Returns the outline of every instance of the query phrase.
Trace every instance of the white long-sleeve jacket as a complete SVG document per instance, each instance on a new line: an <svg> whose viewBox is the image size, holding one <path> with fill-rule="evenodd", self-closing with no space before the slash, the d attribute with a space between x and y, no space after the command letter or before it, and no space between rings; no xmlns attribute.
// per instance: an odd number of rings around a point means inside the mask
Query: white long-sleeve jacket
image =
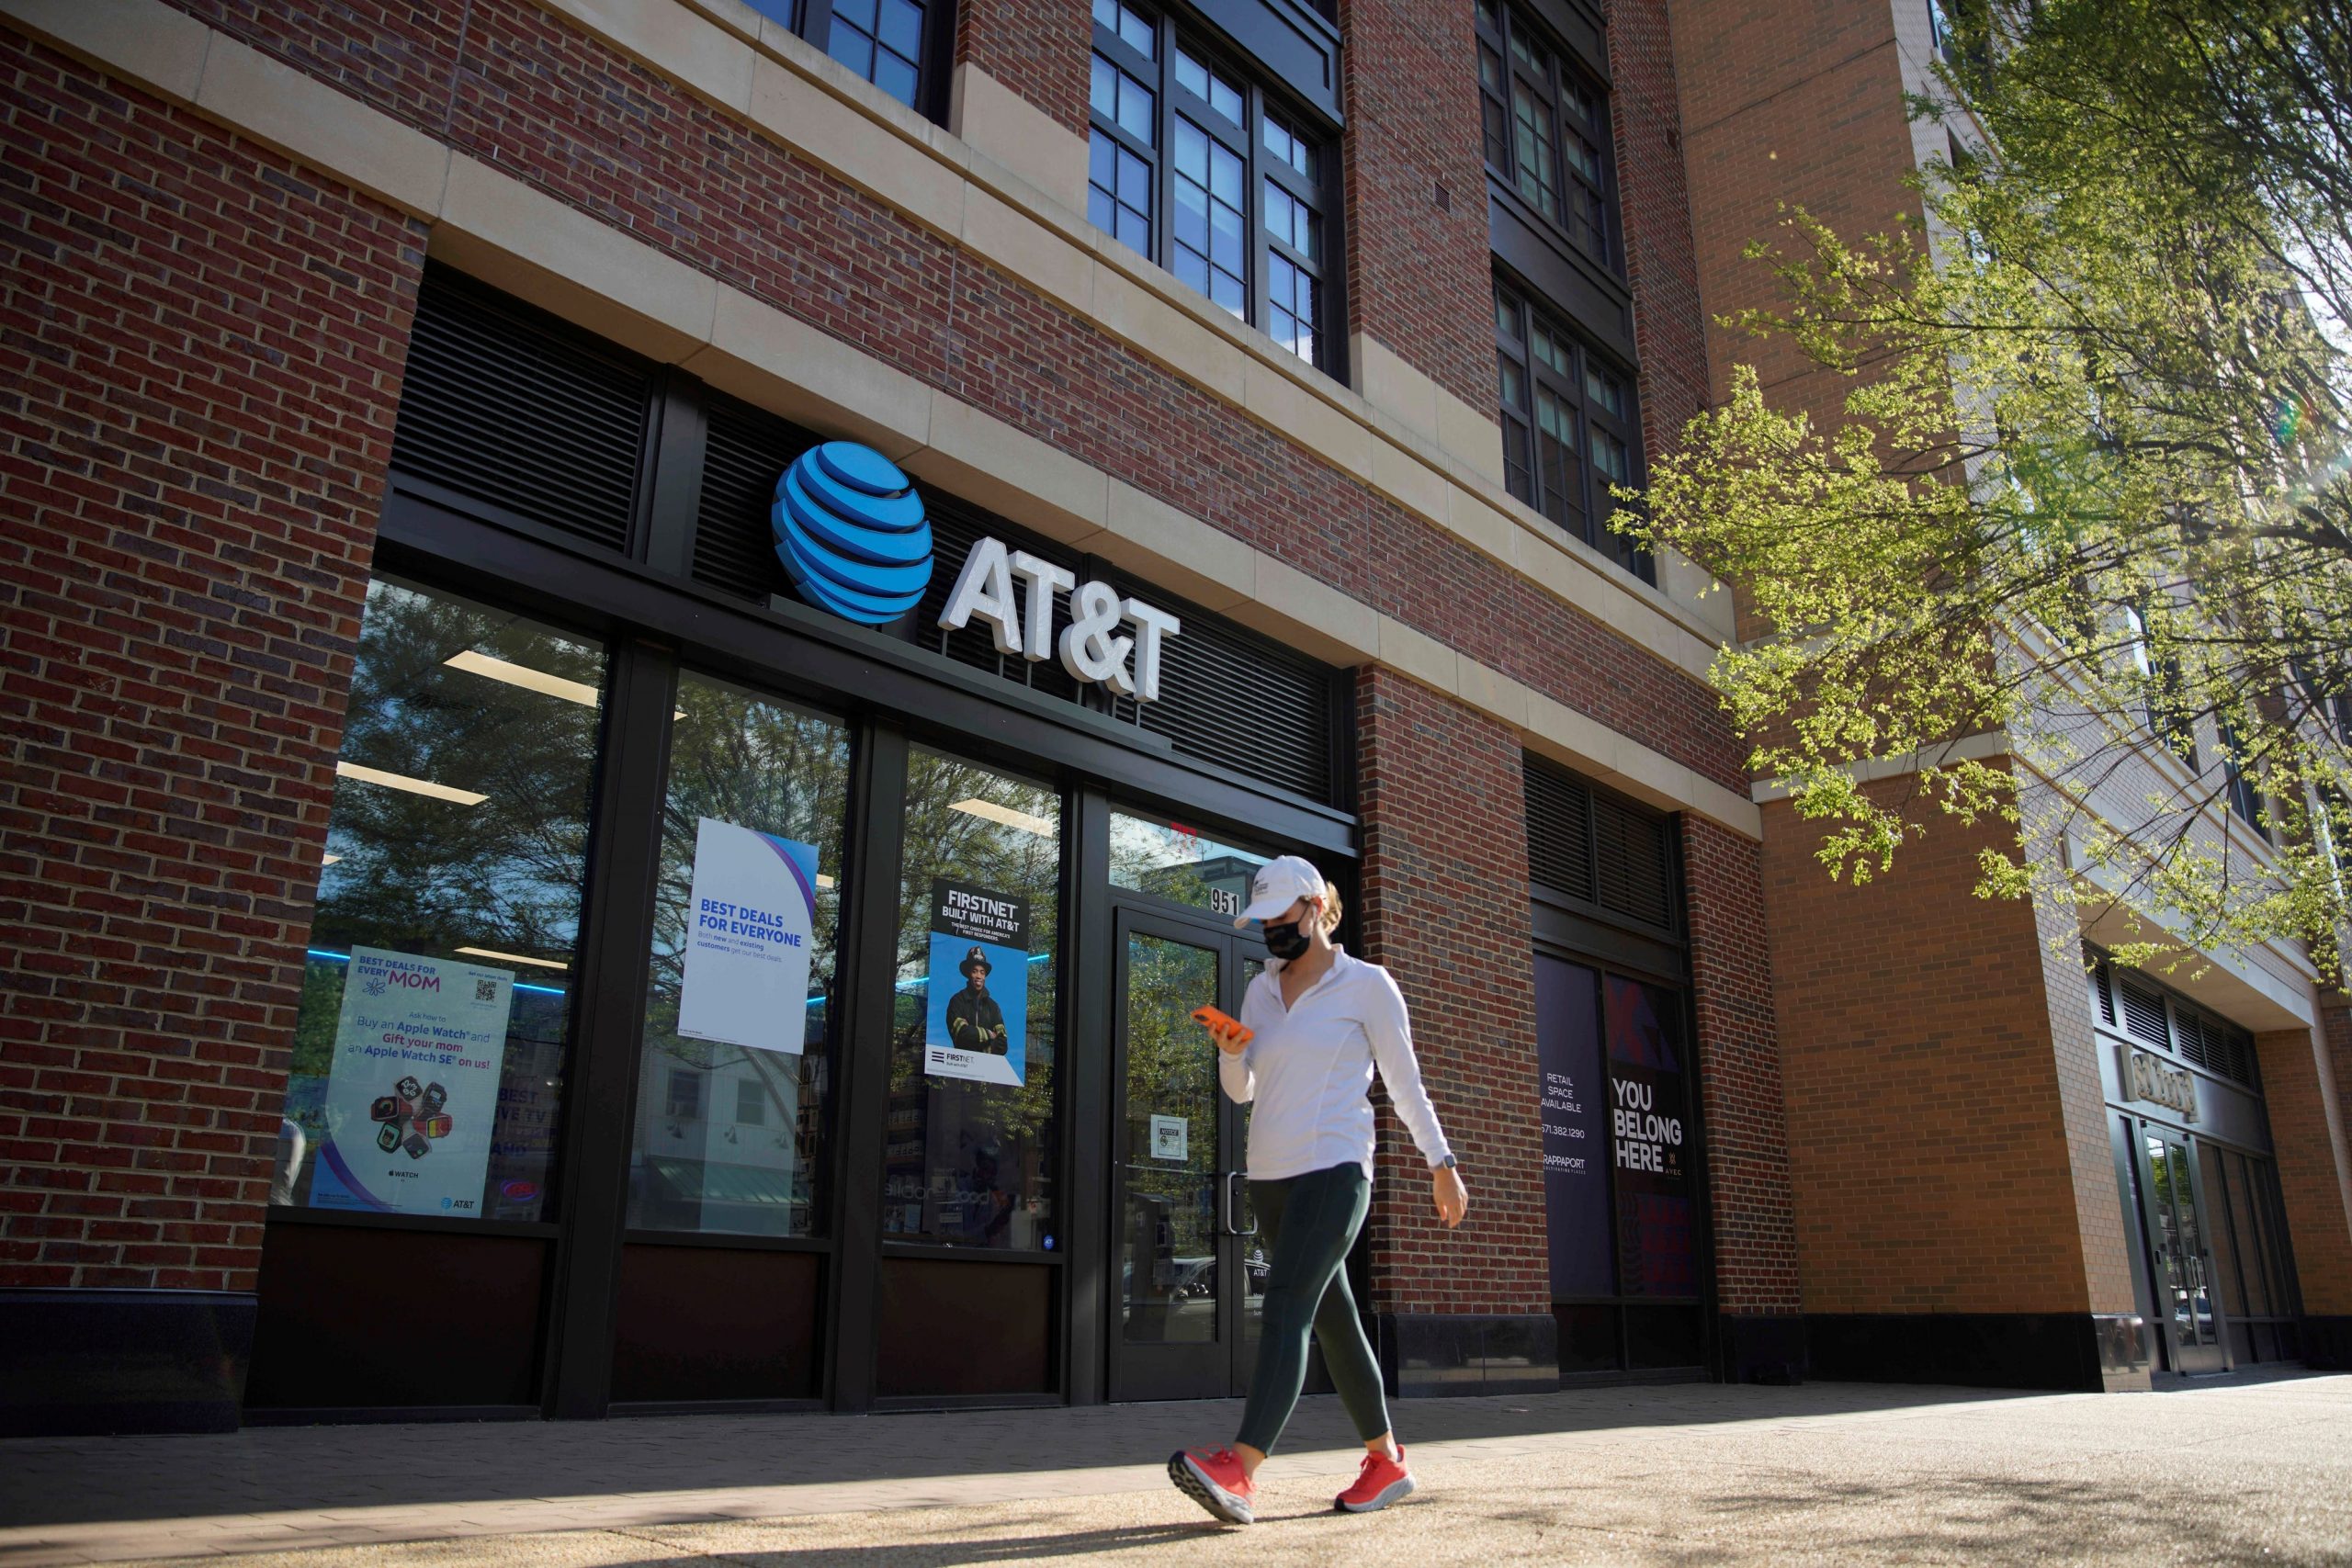
<svg viewBox="0 0 2352 1568"><path fill-rule="evenodd" d="M1375 1066L1390 1099L1426 1160L1433 1167L1451 1152L1421 1080L1404 998L1387 971L1337 950L1330 968L1287 1010L1281 995L1278 963L1269 964L1245 993L1239 1021L1255 1034L1239 1055L1219 1054L1220 1082L1236 1102L1255 1103L1249 1134L1248 1176L1254 1180L1283 1179L1352 1161L1372 1176L1375 1121L1368 1095Z"/></svg>

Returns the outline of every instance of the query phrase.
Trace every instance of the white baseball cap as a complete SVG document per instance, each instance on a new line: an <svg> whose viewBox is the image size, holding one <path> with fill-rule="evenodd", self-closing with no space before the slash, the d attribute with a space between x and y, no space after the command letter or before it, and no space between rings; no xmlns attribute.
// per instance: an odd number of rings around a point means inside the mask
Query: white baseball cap
<svg viewBox="0 0 2352 1568"><path fill-rule="evenodd" d="M1326 882L1316 867L1302 856L1284 855L1261 865L1253 873L1250 902L1234 922L1238 929L1253 920L1263 920L1280 915L1302 898L1323 897Z"/></svg>

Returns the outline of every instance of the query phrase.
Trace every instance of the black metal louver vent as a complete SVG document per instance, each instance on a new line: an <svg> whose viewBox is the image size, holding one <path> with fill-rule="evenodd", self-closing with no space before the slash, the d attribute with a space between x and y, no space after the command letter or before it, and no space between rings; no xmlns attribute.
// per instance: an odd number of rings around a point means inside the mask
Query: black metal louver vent
<svg viewBox="0 0 2352 1568"><path fill-rule="evenodd" d="M771 593L788 591L789 584L775 551L769 517L776 482L788 464L816 439L795 425L750 406L714 397L706 405L707 441L692 562L692 576L707 585L763 604Z"/></svg>
<svg viewBox="0 0 2352 1568"><path fill-rule="evenodd" d="M1595 864L1601 908L1648 925L1665 928L1672 924L1673 911L1668 874L1668 830L1664 821L1638 813L1605 796L1595 795L1593 806L1596 847Z"/></svg>
<svg viewBox="0 0 2352 1568"><path fill-rule="evenodd" d="M2199 1018L2185 1010L2176 1009L2173 1018L2176 1048L2180 1055L2195 1065L2211 1069L2215 1065L2207 1047L2206 1033Z"/></svg>
<svg viewBox="0 0 2352 1568"><path fill-rule="evenodd" d="M2119 980L2119 987L2126 1031L2137 1038L2161 1048L2170 1048L2171 1041L2166 1024L2165 1010L2161 996L2125 980Z"/></svg>
<svg viewBox="0 0 2352 1568"><path fill-rule="evenodd" d="M2095 1005L2099 1021L2113 1027L2116 1021L2112 987L2109 969L2103 962L2092 965L2090 974Z"/></svg>
<svg viewBox="0 0 2352 1568"><path fill-rule="evenodd" d="M1669 820L1596 790L1566 772L1532 757L1524 764L1532 880L1554 893L1640 924L1672 932L1678 927Z"/></svg>
<svg viewBox="0 0 2352 1568"><path fill-rule="evenodd" d="M391 464L409 475L605 548L628 551L651 388L647 372L582 346L537 320L533 312L436 273L429 274L419 299L395 433Z"/></svg>
<svg viewBox="0 0 2352 1568"><path fill-rule="evenodd" d="M1237 628L1192 614L1177 637L1163 643L1160 701L1140 706L1139 722L1144 729L1166 737L1180 753L1227 766L1324 804L1336 804L1333 718L1338 695L1332 670Z"/></svg>
<svg viewBox="0 0 2352 1568"><path fill-rule="evenodd" d="M1576 900L1598 902L1592 867L1590 792L1564 773L1529 759L1524 766L1532 879Z"/></svg>

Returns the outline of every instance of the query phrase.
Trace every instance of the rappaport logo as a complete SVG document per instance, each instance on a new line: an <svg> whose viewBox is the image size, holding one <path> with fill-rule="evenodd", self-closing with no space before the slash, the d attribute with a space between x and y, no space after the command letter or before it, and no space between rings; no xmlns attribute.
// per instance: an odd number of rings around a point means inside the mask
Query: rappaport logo
<svg viewBox="0 0 2352 1568"><path fill-rule="evenodd" d="M770 516L776 551L804 600L856 623L877 626L897 619L920 604L933 570L933 536L921 499L901 469L876 451L850 442L827 442L799 456L779 479Z"/></svg>

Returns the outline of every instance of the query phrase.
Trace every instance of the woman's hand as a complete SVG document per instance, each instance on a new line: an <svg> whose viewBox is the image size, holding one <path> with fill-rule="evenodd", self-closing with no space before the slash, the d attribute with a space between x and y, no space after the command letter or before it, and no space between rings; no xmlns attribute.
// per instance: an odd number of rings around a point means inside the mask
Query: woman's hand
<svg viewBox="0 0 2352 1568"><path fill-rule="evenodd" d="M1457 1169L1451 1167L1441 1167L1431 1171L1435 1208L1442 1221L1450 1228L1458 1226L1466 1214L1469 1201L1465 1186Z"/></svg>
<svg viewBox="0 0 2352 1568"><path fill-rule="evenodd" d="M1229 1055L1238 1055L1246 1049L1250 1033L1238 1023L1229 1021L1224 1024L1211 1023L1204 1024L1213 1041L1220 1051Z"/></svg>

